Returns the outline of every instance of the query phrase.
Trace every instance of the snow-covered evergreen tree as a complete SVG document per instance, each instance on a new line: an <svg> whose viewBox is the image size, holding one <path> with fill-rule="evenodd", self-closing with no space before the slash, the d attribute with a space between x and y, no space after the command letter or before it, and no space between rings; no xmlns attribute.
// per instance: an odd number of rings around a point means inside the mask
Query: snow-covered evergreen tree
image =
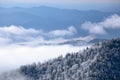
<svg viewBox="0 0 120 80"><path fill-rule="evenodd" d="M98 43L94 45L90 48L88 48L82 51L75 53L67 54L65 57L61 56L52 60L46 61L48 62L40 63L36 64L36 63L29 65L22 66L16 71L10 72L8 76L8 73L3 74L0 76L0 80L120 80L120 39L118 38L119 39L114 39L106 41L99 43Z"/></svg>

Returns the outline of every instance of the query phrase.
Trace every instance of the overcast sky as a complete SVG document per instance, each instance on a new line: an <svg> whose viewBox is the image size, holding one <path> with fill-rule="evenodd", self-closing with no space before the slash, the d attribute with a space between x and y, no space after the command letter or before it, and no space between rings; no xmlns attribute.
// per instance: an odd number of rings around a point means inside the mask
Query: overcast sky
<svg viewBox="0 0 120 80"><path fill-rule="evenodd" d="M44 5L56 7L64 8L68 8L72 9L70 8L79 9L100 9L107 8L107 10L109 6L109 8L113 7L117 7L117 9L120 3L120 0L0 0L0 6L5 7L10 7L8 6L12 7L10 6L15 7L17 6L18 8L19 6L26 7L30 7Z"/></svg>

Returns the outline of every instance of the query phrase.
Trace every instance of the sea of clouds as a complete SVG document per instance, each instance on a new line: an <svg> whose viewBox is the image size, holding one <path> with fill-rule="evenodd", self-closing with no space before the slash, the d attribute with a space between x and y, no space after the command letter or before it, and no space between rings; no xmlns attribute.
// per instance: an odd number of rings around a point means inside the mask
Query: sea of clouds
<svg viewBox="0 0 120 80"><path fill-rule="evenodd" d="M66 36L71 36L77 33L75 27L71 26L66 29L62 30L55 30L48 32L46 32L42 30L38 30L31 28L28 29L21 26L17 26L11 25L12 26L8 26L0 27L0 72L8 71L14 69L18 68L22 65L31 64L35 62L43 62L48 60L51 59L55 58L61 55L63 55L63 56L68 53L74 52L78 52L78 51L83 49L87 46L73 46L68 44L66 45L55 45L55 44L63 42L69 40L64 38ZM80 37L81 40L84 40L90 38L90 36L86 36L88 37ZM44 38L48 37L51 39L46 39ZM45 45L48 44L50 45Z"/></svg>
<svg viewBox="0 0 120 80"><path fill-rule="evenodd" d="M64 37L71 37L77 34L78 30L73 26L71 26L63 30L55 30L47 32L41 29L37 30L33 28L25 28L21 26L18 26L12 25L10 26L1 26L0 29L0 72L9 71L7 70L15 69L21 66L22 65L30 64L34 62L43 62L53 58L55 58L61 55L63 55L63 56L68 53L77 52L86 48L86 46L75 46L67 44L65 45L52 45L59 43L69 40ZM106 30L106 29L110 28L111 29L120 29L120 16L116 14L115 14L98 23L86 22L82 24L80 28L89 32L89 35L84 37L79 37L79 39L84 40L88 40L92 38L94 37L90 35L94 35L98 34L103 35L108 34ZM50 45L44 45L46 44L52 44ZM90 47L90 45L86 45L89 47Z"/></svg>

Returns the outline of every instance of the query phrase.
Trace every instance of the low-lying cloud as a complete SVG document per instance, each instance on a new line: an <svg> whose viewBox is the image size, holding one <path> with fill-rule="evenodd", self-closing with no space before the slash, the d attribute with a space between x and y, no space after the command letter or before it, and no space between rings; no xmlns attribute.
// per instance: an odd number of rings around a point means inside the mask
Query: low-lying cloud
<svg viewBox="0 0 120 80"><path fill-rule="evenodd" d="M74 35L77 31L75 27L71 26L69 27L67 28L69 29L63 30L55 30L48 33L53 36L59 36L57 37L61 36L59 37L66 36L70 35L70 36Z"/></svg>
<svg viewBox="0 0 120 80"><path fill-rule="evenodd" d="M57 40L64 39L64 37L68 36L71 37L69 36L74 36L77 32L76 28L72 26L68 27L67 29L61 30L55 30L47 32L44 31L40 29L41 30L37 30L32 28L28 28L28 29L21 26L16 26L12 25L10 26L6 26L0 27L0 43L3 44L9 44L13 43L11 44L15 43L13 44L18 43L16 44L21 43L30 43L32 42L33 44L37 42L40 43L51 42L45 39L47 38L45 37L49 38L54 41L53 39Z"/></svg>
<svg viewBox="0 0 120 80"><path fill-rule="evenodd" d="M29 41L34 39L34 38L39 36L40 38L39 34L41 33L40 29L39 31L34 29L25 29L24 27L11 25L12 26L8 26L0 27L0 43L5 44L11 43L15 43L21 41Z"/></svg>
<svg viewBox="0 0 120 80"><path fill-rule="evenodd" d="M77 32L76 28L72 26L68 27L67 29L61 30L55 30L48 32L46 32L42 30L38 30L31 28L28 29L21 26L17 26L11 25L12 26L8 26L0 27L0 73L6 71L20 67L21 65L32 64L34 62L44 62L46 59L46 61L50 59L55 58L61 55L63 55L63 56L69 52L76 52L80 50L85 48L87 46L81 46L81 47L69 45L39 45L42 44L55 44L61 42L63 42L68 40L70 39L66 39L63 37L70 36L74 36ZM90 38L91 40L91 37L80 37L81 40L85 40ZM50 39L48 40L44 37L50 37Z"/></svg>
<svg viewBox="0 0 120 80"><path fill-rule="evenodd" d="M0 28L0 32L7 33L15 34L18 35L31 34L35 34L41 32L31 28L27 29L24 28L20 26L16 26L12 25L8 27L7 26L1 27Z"/></svg>
<svg viewBox="0 0 120 80"><path fill-rule="evenodd" d="M81 25L81 28L85 30L88 30L90 34L103 34L101 35L106 34L107 34L106 28L107 29L120 29L120 16L116 14L113 15L107 18L101 22L97 23L87 22Z"/></svg>
<svg viewBox="0 0 120 80"><path fill-rule="evenodd" d="M71 53L72 52L78 52L78 51L83 49L87 47L85 46L80 46L82 47L78 46L80 47L76 46L64 45L59 46L61 45L52 46L54 45L48 46L41 46L33 47L29 46L17 45L7 45L9 46L0 47L0 72L2 72L18 68L22 65L31 64L34 62L43 62L48 60L51 59L55 58L61 55L63 55L63 56L69 52Z"/></svg>

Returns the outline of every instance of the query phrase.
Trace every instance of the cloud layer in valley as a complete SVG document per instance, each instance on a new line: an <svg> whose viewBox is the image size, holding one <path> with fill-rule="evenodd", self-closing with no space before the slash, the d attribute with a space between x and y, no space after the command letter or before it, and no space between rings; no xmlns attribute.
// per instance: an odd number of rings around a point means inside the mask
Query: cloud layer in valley
<svg viewBox="0 0 120 80"><path fill-rule="evenodd" d="M39 44L44 44L48 43L52 44L59 43L59 42L67 40L63 37L70 36L74 36L77 32L76 28L72 26L68 27L67 29L61 30L55 30L47 32L46 32L42 30L38 30L31 28L28 29L21 26L17 26L11 25L12 26L8 26L0 27L0 61L0 72L2 72L17 68L21 66L22 65L30 64L34 62L44 62L46 60L54 58L59 56L62 55L64 56L66 53L71 52L75 52L80 50L81 49L85 48L85 46L77 47L79 46L63 45L41 45ZM49 37L50 38L49 40L45 39L45 37ZM80 38L83 39L83 40L90 37L81 38L83 37Z"/></svg>
<svg viewBox="0 0 120 80"><path fill-rule="evenodd" d="M80 46L82 47L75 46L77 47L68 45L54 46L42 46L32 47L28 46L14 45L10 45L12 46L0 47L0 72L2 72L17 68L18 68L22 65L31 64L34 62L44 62L46 60L47 62L47 60L55 58L61 55L63 55L63 56L69 52L71 53L72 52L76 52L85 48L87 47L85 46Z"/></svg>

